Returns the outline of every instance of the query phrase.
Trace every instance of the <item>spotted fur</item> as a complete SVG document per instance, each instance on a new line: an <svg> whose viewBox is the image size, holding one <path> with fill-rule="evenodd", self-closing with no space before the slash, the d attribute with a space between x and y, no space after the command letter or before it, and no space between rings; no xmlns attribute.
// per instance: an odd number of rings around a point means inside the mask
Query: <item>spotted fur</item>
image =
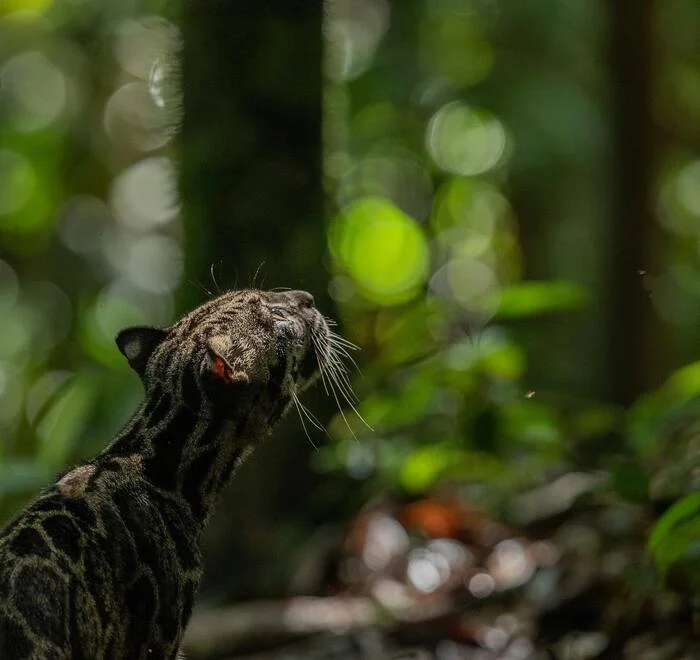
<svg viewBox="0 0 700 660"><path fill-rule="evenodd" d="M202 574L200 537L220 492L238 465L262 440L287 409L293 397L312 382L318 373L318 352L330 331L308 293L297 291L279 293L245 290L226 293L200 306L168 329L130 328L118 334L117 344L144 383L145 399L135 415L104 451L87 463L74 467L49 487L0 533L0 659L8 660L175 660Z"/></svg>

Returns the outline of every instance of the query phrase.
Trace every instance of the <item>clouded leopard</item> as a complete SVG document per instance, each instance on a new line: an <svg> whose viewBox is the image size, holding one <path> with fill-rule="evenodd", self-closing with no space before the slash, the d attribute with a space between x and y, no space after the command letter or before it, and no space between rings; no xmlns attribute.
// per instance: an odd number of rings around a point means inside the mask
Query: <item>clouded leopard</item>
<svg viewBox="0 0 700 660"><path fill-rule="evenodd" d="M144 384L145 398L137 412L105 450L91 460L70 470L39 495L0 535L0 659L5 660L167 660L175 659L201 577L200 537L221 490L238 465L259 444L297 396L317 376L332 348L332 334L309 293L301 291L270 292L242 290L225 293L199 307L166 330L144 327L128 328L117 335L117 345Z"/></svg>

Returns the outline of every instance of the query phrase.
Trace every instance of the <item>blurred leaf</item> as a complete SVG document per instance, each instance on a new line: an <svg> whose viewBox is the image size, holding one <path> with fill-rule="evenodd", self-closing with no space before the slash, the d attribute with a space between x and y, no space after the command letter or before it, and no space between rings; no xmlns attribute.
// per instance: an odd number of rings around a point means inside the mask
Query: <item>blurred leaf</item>
<svg viewBox="0 0 700 660"><path fill-rule="evenodd" d="M49 468L32 460L12 459L8 459L3 461L0 467L0 495L22 493L35 490L45 485L51 478L53 474Z"/></svg>
<svg viewBox="0 0 700 660"><path fill-rule="evenodd" d="M483 367L488 374L493 377L509 381L515 381L523 375L526 364L526 359L523 350L513 343L503 343L487 353L481 360Z"/></svg>
<svg viewBox="0 0 700 660"><path fill-rule="evenodd" d="M528 281L511 285L503 289L501 293L500 306L497 313L498 318L515 318L562 311L578 311L584 308L588 301L585 289L580 285L570 282L557 282L553 281L541 282Z"/></svg>
<svg viewBox="0 0 700 660"><path fill-rule="evenodd" d="M546 446L560 451L561 447L557 442L562 438L559 427L560 423L555 412L544 404L533 400L511 402L504 409L505 430L508 437L515 439L519 442L537 446Z"/></svg>
<svg viewBox="0 0 700 660"><path fill-rule="evenodd" d="M657 522L649 538L648 547L662 572L666 573L673 565L682 560L693 559L700 559L700 493L692 493L674 504Z"/></svg>
<svg viewBox="0 0 700 660"><path fill-rule="evenodd" d="M627 421L630 446L639 454L646 457L652 456L665 446L665 440L679 429L687 428L700 417L700 362L695 362L674 372L661 387L640 397L628 412Z"/></svg>
<svg viewBox="0 0 700 660"><path fill-rule="evenodd" d="M429 445L413 451L402 466L400 477L402 486L409 492L423 492L449 468L457 466L461 460L463 455L459 449L442 445Z"/></svg>
<svg viewBox="0 0 700 660"><path fill-rule="evenodd" d="M489 480L501 475L504 469L504 465L500 460L488 453L484 452L459 450L454 444L444 442L423 446L413 451L404 462L400 472L400 483L408 492L423 492L439 479L451 477L479 481Z"/></svg>
<svg viewBox="0 0 700 660"><path fill-rule="evenodd" d="M37 427L37 434L39 441L37 456L38 460L45 465L57 468L65 464L74 450L81 433L85 427L99 390L91 374L83 372L75 377L63 390L53 403Z"/></svg>
<svg viewBox="0 0 700 660"><path fill-rule="evenodd" d="M667 396L676 400L689 400L700 395L700 361L685 366L674 372L668 379L663 387Z"/></svg>

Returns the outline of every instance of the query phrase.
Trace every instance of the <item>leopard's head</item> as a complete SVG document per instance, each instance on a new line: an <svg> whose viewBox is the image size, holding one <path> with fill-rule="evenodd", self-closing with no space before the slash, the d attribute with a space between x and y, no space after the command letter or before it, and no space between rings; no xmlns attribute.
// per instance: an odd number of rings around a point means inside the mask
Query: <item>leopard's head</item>
<svg viewBox="0 0 700 660"><path fill-rule="evenodd" d="M324 318L315 307L313 297L305 291L270 292L247 289L227 292L201 305L169 328L133 327L121 331L116 338L117 345L144 383L147 396L155 396L155 391L169 393L179 402L204 414L234 417L252 409L271 424L282 414L295 396L313 382L329 346L329 328Z"/></svg>

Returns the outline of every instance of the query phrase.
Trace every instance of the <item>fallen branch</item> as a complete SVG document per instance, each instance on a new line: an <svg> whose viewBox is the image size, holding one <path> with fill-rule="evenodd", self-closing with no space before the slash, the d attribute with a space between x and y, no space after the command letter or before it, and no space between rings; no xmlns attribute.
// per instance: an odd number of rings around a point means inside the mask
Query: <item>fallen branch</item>
<svg viewBox="0 0 700 660"><path fill-rule="evenodd" d="M263 640L267 643L281 642L321 632L340 633L377 623L380 617L379 609L368 597L298 597L280 601L265 601L253 602L210 611L203 610L195 613L186 632L184 646L188 659L195 660L220 656L238 649L249 648Z"/></svg>

